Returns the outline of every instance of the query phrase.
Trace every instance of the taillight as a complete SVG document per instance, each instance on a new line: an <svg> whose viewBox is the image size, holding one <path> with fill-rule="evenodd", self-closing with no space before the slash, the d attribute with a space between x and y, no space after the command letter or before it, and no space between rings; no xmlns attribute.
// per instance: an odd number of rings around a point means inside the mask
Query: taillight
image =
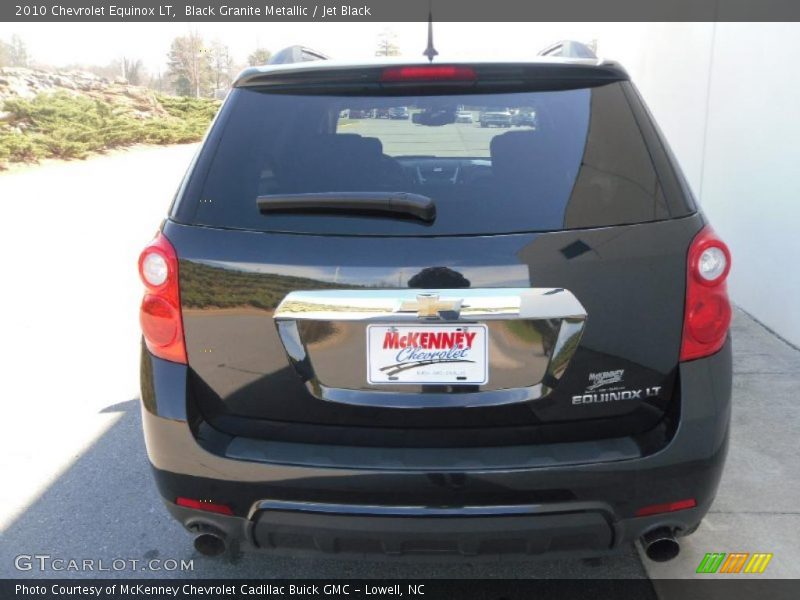
<svg viewBox="0 0 800 600"><path fill-rule="evenodd" d="M139 258L139 274L146 288L140 311L140 324L147 347L152 354L166 360L186 364L187 362L182 322L178 275L178 259L173 247L164 234L160 233L144 249Z"/></svg>
<svg viewBox="0 0 800 600"><path fill-rule="evenodd" d="M726 281L731 265L730 253L726 244L719 239L711 228L706 226L695 237L688 252L687 279L683 333L680 361L686 361L708 356L718 351L725 342L731 319L731 308L727 293Z"/></svg>
<svg viewBox="0 0 800 600"><path fill-rule="evenodd" d="M417 81L474 81L476 78L475 70L470 67L447 65L425 65L419 66L390 67L384 70L381 77L381 81L386 82Z"/></svg>

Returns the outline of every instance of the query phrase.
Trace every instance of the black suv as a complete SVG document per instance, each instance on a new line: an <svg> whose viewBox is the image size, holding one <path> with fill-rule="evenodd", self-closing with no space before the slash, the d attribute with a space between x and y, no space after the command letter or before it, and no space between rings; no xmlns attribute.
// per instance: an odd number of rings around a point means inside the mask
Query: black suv
<svg viewBox="0 0 800 600"><path fill-rule="evenodd" d="M317 62L248 69L240 75L195 158L156 238L142 251L139 266L146 290L141 309L143 424L158 487L171 513L195 535L197 550L214 555L234 544L267 549L345 553L478 555L607 552L641 538L650 558L664 561L678 553L677 538L695 530L713 501L726 455L731 395L730 307L726 290L730 254L700 213L673 157L625 72L617 63L594 60L544 59L526 63L352 64ZM487 129L455 123L460 106L476 112L536 111L536 129ZM414 120L351 119L407 106Z"/></svg>

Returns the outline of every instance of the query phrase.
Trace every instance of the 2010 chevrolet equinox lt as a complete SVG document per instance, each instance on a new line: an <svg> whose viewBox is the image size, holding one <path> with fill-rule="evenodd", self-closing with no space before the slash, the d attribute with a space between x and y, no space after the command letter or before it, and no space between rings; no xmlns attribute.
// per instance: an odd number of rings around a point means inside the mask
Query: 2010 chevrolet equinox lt
<svg viewBox="0 0 800 600"><path fill-rule="evenodd" d="M195 535L196 549L214 555L235 544L278 551L401 555L600 554L641 540L651 558L664 561L678 554L677 538L694 531L713 501L727 451L731 389L730 306L725 289L731 255L701 214L659 130L621 66L609 61L544 58L525 63L395 62L356 64L320 61L248 69L239 76L186 175L161 230L140 256L139 268L146 290L141 308L143 425L157 484L170 513ZM481 115L500 113L536 115L509 128L481 128ZM409 119L377 118L398 107L407 107Z"/></svg>

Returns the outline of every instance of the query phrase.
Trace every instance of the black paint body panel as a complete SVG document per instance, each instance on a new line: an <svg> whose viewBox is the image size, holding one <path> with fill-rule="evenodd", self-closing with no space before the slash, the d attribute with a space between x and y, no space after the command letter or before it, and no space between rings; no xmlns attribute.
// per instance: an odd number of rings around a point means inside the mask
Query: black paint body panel
<svg viewBox="0 0 800 600"><path fill-rule="evenodd" d="M661 422L671 399L679 353L683 308L686 250L703 223L699 214L688 218L630 226L550 233L432 238L405 240L388 237L311 236L222 230L165 223L164 231L181 258L181 289L190 373L189 389L192 401L211 424L225 432L282 441L376 445L428 446L505 445L514 440L571 441L644 433ZM413 287L425 272L424 287L451 287L454 277L475 287L562 287L571 291L585 307L589 316L583 338L554 393L537 401L488 408L396 409L344 405L313 397L289 363L272 319L272 311L288 292L298 289L383 288ZM662 388L654 398L576 405L571 400L588 388L590 372L624 369L625 389ZM343 348L342 369L353 369L353 386L363 385L363 347Z"/></svg>

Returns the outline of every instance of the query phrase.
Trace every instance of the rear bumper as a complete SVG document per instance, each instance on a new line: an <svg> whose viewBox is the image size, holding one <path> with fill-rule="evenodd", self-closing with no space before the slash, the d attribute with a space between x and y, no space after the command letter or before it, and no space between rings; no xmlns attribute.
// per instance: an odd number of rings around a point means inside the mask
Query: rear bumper
<svg viewBox="0 0 800 600"><path fill-rule="evenodd" d="M550 449L547 461L522 467L516 456L508 465L452 460L453 455L431 450L429 459L422 465L416 455L389 452L382 461L364 454L380 456L384 449L360 448L350 454L314 456L319 449L298 447L293 461L280 452L260 456L229 453L230 443L211 452L215 439L197 440L188 423L195 421L186 408L185 367L146 356L143 383L143 421L148 452L160 491L171 513L191 531L211 529L249 547L346 553L479 555L556 553L599 554L621 548L655 527L670 527L679 535L691 531L708 511L715 495L726 455L730 414L731 353L729 341L717 355L680 365L681 412L679 425L670 443L654 453L635 458L609 452L602 442L597 443L599 460L583 460L578 454ZM234 516L195 511L174 505L177 496L210 500L231 506ZM645 517L634 516L640 507L694 498L696 508ZM436 456L448 457L447 462L436 463Z"/></svg>
<svg viewBox="0 0 800 600"><path fill-rule="evenodd" d="M265 501L247 518L206 515L167 503L173 516L193 531L214 531L228 540L268 550L299 552L317 551L332 554L366 554L395 556L425 554L477 557L513 554L521 555L569 553L600 554L612 551L617 532L603 508L598 506L554 505L549 507L529 506L469 507L440 510L412 507L366 507L362 505L337 505L310 503Z"/></svg>

